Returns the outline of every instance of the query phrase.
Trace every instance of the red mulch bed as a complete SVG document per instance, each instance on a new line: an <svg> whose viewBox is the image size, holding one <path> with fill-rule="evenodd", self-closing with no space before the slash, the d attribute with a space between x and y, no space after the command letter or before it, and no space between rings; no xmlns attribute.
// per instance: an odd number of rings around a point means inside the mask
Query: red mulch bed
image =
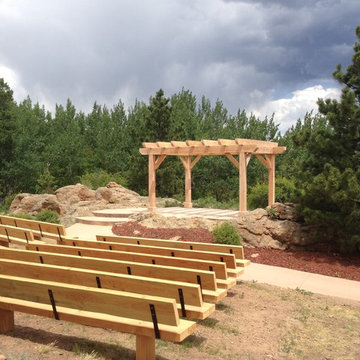
<svg viewBox="0 0 360 360"><path fill-rule="evenodd" d="M277 266L314 273L342 278L353 280L360 281L360 255L344 255L336 253L313 252L307 251L288 251L272 249L258 248L251 248L245 247L245 257L255 263ZM142 237L164 239L170 239L175 237L179 237L184 241L213 242L212 233L205 229L197 228L188 229L186 228L148 228L143 226L136 222L128 222L120 225L113 225L113 233L117 235Z"/></svg>

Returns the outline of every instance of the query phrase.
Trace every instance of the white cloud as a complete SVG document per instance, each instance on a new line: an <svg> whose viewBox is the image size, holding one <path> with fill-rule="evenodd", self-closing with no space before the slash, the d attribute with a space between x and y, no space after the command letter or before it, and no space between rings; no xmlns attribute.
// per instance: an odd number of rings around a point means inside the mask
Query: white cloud
<svg viewBox="0 0 360 360"><path fill-rule="evenodd" d="M295 124L298 119L303 119L306 112L313 110L317 113L317 100L320 98L334 98L338 99L342 91L338 88L325 88L321 85L314 85L316 86L309 87L302 90L297 90L292 92L292 96L289 98L285 98L269 101L259 108L252 111L256 116L263 117L275 113L274 119L276 123L280 123L280 130L285 131L290 127Z"/></svg>
<svg viewBox="0 0 360 360"><path fill-rule="evenodd" d="M27 95L27 91L26 90L21 83L21 81L20 77L15 71L10 68L0 64L0 78L3 78L4 80L9 86L13 92L14 98L16 101L20 101L24 99Z"/></svg>

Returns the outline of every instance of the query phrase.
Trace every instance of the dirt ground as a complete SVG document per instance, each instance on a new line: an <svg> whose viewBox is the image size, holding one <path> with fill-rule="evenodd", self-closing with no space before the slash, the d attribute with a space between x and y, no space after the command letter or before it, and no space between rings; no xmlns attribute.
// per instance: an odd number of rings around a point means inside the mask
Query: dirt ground
<svg viewBox="0 0 360 360"><path fill-rule="evenodd" d="M284 289L255 282L238 282L225 299L216 306L217 310L207 319L198 323L196 332L180 344L176 344L160 340L156 341L157 360L198 360L202 359L261 360L297 360L360 360L360 303L316 295L300 289L294 290ZM65 359L100 360L135 359L135 336L108 330L89 327L16 312L15 319L16 326L14 331L5 335L0 335L0 354L5 354L8 360L61 360Z"/></svg>

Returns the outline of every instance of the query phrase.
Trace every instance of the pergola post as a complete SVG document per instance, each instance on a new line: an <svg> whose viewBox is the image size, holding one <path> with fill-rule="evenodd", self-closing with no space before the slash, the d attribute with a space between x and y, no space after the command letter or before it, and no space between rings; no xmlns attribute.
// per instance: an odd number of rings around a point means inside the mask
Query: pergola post
<svg viewBox="0 0 360 360"><path fill-rule="evenodd" d="M185 200L183 204L185 209L186 208L192 208L192 203L191 184L191 157L189 156L185 156L182 162L184 166L185 172Z"/></svg>
<svg viewBox="0 0 360 360"><path fill-rule="evenodd" d="M240 152L239 155L239 211L247 211L247 161L246 157L245 152Z"/></svg>
<svg viewBox="0 0 360 360"><path fill-rule="evenodd" d="M268 206L274 205L275 201L275 155L271 154L273 155L267 155L268 161L269 159L268 176Z"/></svg>
<svg viewBox="0 0 360 360"><path fill-rule="evenodd" d="M156 172L155 165L155 155L149 154L148 159L148 192L149 202L148 209L150 212L155 213L156 205L156 177L155 170Z"/></svg>

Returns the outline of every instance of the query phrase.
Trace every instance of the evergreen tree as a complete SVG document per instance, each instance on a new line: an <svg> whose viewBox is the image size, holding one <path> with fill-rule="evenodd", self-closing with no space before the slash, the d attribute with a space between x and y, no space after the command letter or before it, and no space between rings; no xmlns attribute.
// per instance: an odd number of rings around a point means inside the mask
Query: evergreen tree
<svg viewBox="0 0 360 360"><path fill-rule="evenodd" d="M3 78L0 78L0 196L9 194L12 190L13 177L11 169L14 158L13 154L14 144L14 139L16 127L15 118L15 111L16 105L13 99L13 92Z"/></svg>
<svg viewBox="0 0 360 360"><path fill-rule="evenodd" d="M353 62L343 73L339 64L333 74L340 83L345 85L342 92L340 101L329 99L318 101L319 111L324 117L316 118L304 125L304 129L297 134L298 145L305 147L308 156L303 160L300 175L300 183L304 191L300 204L301 212L307 222L322 226L322 235L337 243L343 251L349 251L360 250L360 91L360 45L356 41L354 48ZM356 35L360 40L360 26L356 30Z"/></svg>

